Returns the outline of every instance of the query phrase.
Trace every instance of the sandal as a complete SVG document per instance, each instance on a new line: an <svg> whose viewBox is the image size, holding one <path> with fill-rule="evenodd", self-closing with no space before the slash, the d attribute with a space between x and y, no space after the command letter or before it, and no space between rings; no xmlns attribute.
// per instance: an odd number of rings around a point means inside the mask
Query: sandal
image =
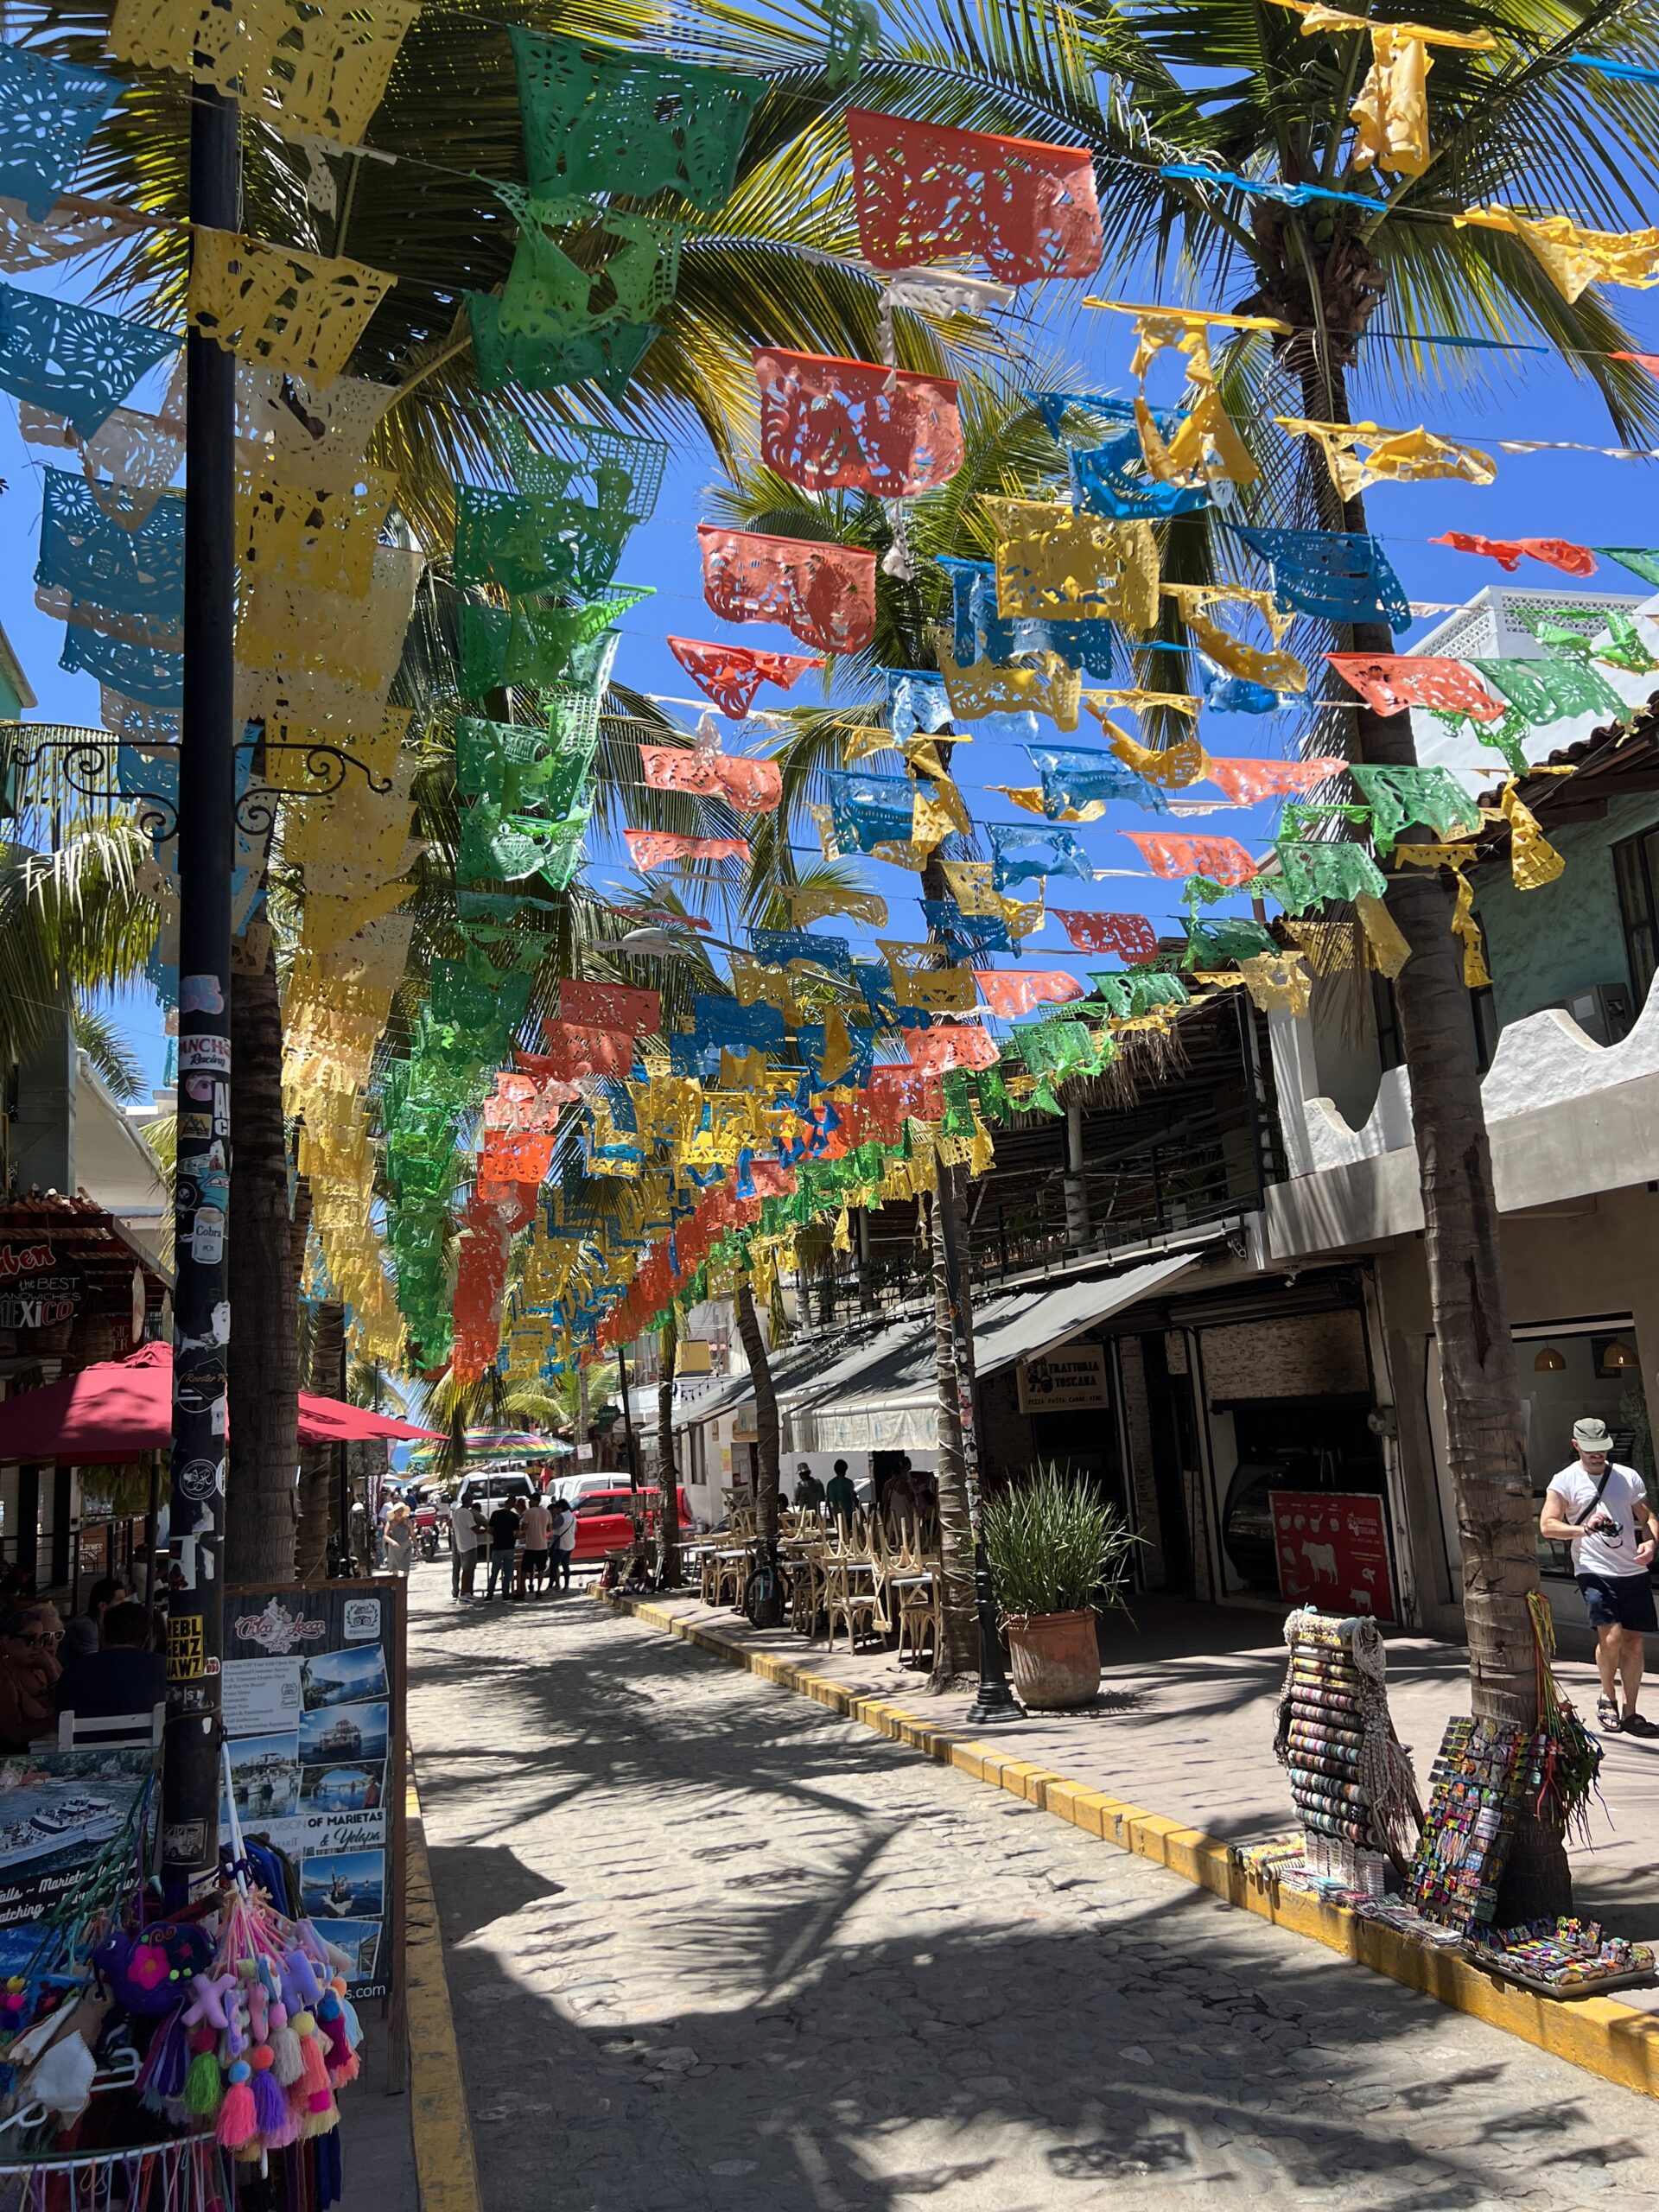
<svg viewBox="0 0 1659 2212"><path fill-rule="evenodd" d="M1597 1707L1598 1723L1605 1730L1611 1732L1619 1732L1621 1726L1617 1699L1603 1694L1598 1697Z"/></svg>
<svg viewBox="0 0 1659 2212"><path fill-rule="evenodd" d="M1649 1738L1659 1737L1659 1726L1643 1714L1633 1710L1627 1710L1621 1726L1622 1732Z"/></svg>

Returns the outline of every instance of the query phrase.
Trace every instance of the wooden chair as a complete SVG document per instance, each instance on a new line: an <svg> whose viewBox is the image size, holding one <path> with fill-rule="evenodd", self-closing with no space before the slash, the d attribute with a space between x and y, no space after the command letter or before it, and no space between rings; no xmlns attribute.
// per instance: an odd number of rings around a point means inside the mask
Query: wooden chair
<svg viewBox="0 0 1659 2212"><path fill-rule="evenodd" d="M855 1649L861 1630L871 1638L881 1633L876 1562L870 1548L869 1523L855 1524L852 1533L844 1535L839 1550L826 1553L824 1612L829 1648L834 1649L837 1621L845 1625L849 1651Z"/></svg>
<svg viewBox="0 0 1659 2212"><path fill-rule="evenodd" d="M899 1577L897 1582L897 1656L902 1662L908 1643L912 1658L920 1661L924 1639L929 1640L937 1658L940 1639L943 1576L938 1571L920 1568Z"/></svg>

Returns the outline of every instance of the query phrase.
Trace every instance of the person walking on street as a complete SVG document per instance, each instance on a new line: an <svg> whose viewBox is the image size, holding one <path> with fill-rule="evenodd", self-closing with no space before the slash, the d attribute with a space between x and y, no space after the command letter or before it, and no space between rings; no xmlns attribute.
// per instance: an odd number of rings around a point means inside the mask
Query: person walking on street
<svg viewBox="0 0 1659 2212"><path fill-rule="evenodd" d="M524 1547L524 1573L525 1591L539 1592L545 1586L548 1578L551 1521L550 1510L537 1495L526 1507L520 1524Z"/></svg>
<svg viewBox="0 0 1659 2212"><path fill-rule="evenodd" d="M412 1567L414 1553L414 1529L407 1506L400 1503L392 1508L387 1518L384 1537L385 1562L387 1570L406 1579Z"/></svg>
<svg viewBox="0 0 1659 2212"><path fill-rule="evenodd" d="M480 1538L474 1510L456 1498L448 1508L452 1561L452 1598L471 1599L474 1595L474 1579Z"/></svg>
<svg viewBox="0 0 1659 2212"><path fill-rule="evenodd" d="M813 1473L808 1462L803 1459L798 1465L791 1503L796 1509L816 1509L823 1503L826 1496L824 1485Z"/></svg>
<svg viewBox="0 0 1659 2212"><path fill-rule="evenodd" d="M510 1503L503 1500L488 1516L489 1560L486 1599L493 1600L499 1579L503 1599L512 1599L515 1552L518 1538L518 1516Z"/></svg>
<svg viewBox="0 0 1659 2212"><path fill-rule="evenodd" d="M1659 1736L1659 1727L1637 1710L1644 1666L1644 1635L1659 1629L1650 1573L1659 1529L1639 1473L1611 1459L1613 1438L1601 1420L1591 1416L1575 1422L1573 1432L1575 1463L1552 1478L1540 1518L1540 1533L1548 1541L1570 1543L1575 1575L1595 1634L1601 1690L1596 1712L1602 1729L1646 1738Z"/></svg>
<svg viewBox="0 0 1659 2212"><path fill-rule="evenodd" d="M576 1538L576 1517L573 1507L562 1497L555 1498L553 1505L554 1522L551 1535L551 1562L557 1587L567 1590L571 1586L573 1559Z"/></svg>
<svg viewBox="0 0 1659 2212"><path fill-rule="evenodd" d="M836 1459L825 1493L825 1501L831 1513L844 1525L850 1524L857 1507L857 1491L849 1476L845 1459Z"/></svg>

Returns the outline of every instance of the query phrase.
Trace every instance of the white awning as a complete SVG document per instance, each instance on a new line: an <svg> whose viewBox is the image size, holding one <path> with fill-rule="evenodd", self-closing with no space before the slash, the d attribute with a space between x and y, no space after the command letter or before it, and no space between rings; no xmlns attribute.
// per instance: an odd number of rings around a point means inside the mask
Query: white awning
<svg viewBox="0 0 1659 2212"><path fill-rule="evenodd" d="M1193 1267L1200 1255L1188 1251L1148 1262L1117 1276L1071 1282L1050 1290L1039 1290L1017 1299L995 1300L975 1314L975 1367L981 1379L1018 1361L1036 1359L1072 1340L1104 1319L1129 1306Z"/></svg>

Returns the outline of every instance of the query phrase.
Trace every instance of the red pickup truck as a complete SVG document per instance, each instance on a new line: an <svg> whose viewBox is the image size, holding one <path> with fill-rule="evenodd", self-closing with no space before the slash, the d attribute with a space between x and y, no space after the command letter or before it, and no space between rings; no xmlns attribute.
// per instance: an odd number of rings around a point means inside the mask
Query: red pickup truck
<svg viewBox="0 0 1659 2212"><path fill-rule="evenodd" d="M573 1559L577 1561L602 1560L609 1553L624 1549L632 1541L632 1494L625 1484L614 1489L588 1492L575 1504L576 1538ZM661 1507L660 1492L653 1487L638 1492L646 1533L656 1535ZM695 1532L691 1508L683 1485L677 1492L681 1535L687 1539Z"/></svg>

